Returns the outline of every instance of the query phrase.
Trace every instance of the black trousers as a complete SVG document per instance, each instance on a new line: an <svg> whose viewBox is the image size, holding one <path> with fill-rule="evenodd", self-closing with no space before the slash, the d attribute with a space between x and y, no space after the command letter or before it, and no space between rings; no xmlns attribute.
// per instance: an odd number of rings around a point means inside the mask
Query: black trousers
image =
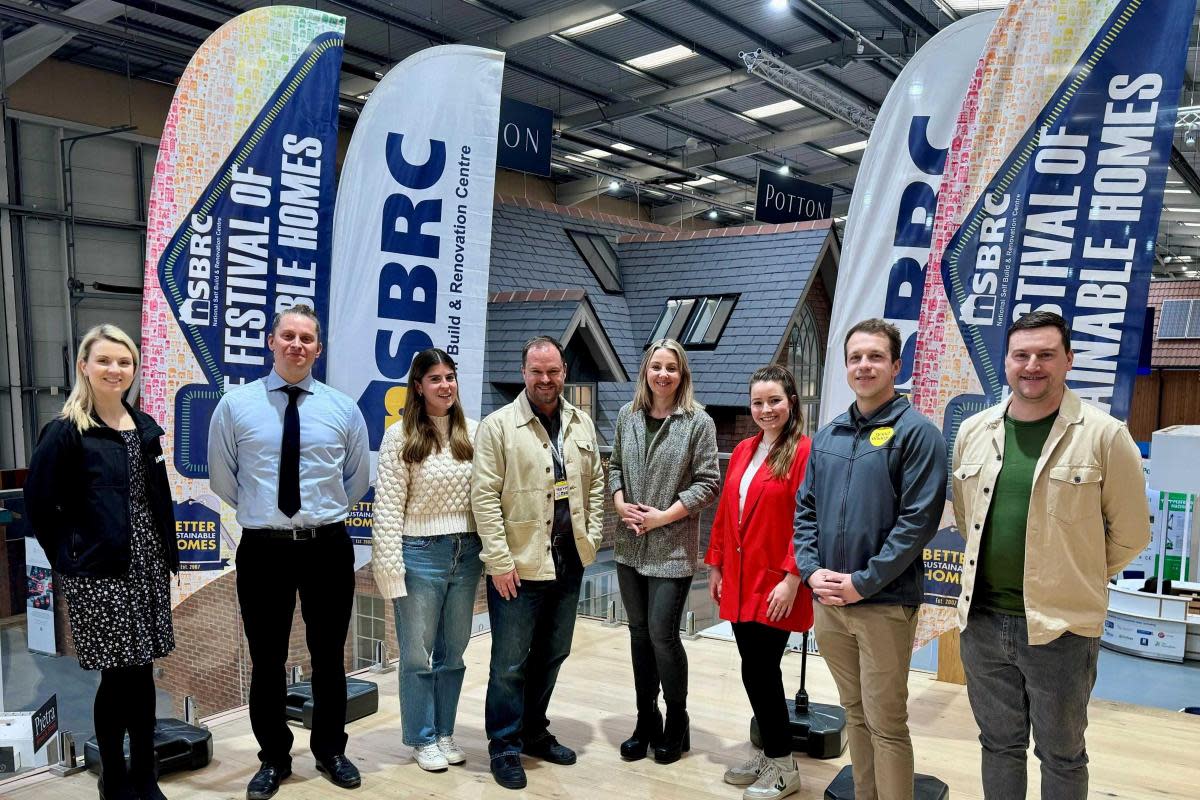
<svg viewBox="0 0 1200 800"><path fill-rule="evenodd" d="M617 573L622 602L627 615L636 693L639 714L650 711L656 706L660 686L668 706L685 706L688 690L688 660L680 635L680 620L693 577L663 578L643 576L630 566L617 564Z"/></svg>
<svg viewBox="0 0 1200 800"><path fill-rule="evenodd" d="M354 601L353 546L344 528L339 532L327 533L306 541L276 539L244 532L236 556L238 598L252 666L249 706L252 729L260 747L259 760L265 764L290 767L293 736L286 719L286 673L291 627L298 593L310 658L314 709L310 748L316 757L324 760L345 752L346 681L343 654Z"/></svg>
<svg viewBox="0 0 1200 800"><path fill-rule="evenodd" d="M154 783L156 768L153 744L156 699L151 664L103 669L94 702L94 724L101 765L101 776L105 779L106 790L115 793L121 787L130 782L139 787ZM130 740L130 768L127 775L124 754L124 739L127 732Z"/></svg>
<svg viewBox="0 0 1200 800"><path fill-rule="evenodd" d="M789 716L784 691L780 664L790 635L788 631L755 622L732 623L734 634L741 658L742 680L759 727L765 755L772 758L782 758L792 752Z"/></svg>

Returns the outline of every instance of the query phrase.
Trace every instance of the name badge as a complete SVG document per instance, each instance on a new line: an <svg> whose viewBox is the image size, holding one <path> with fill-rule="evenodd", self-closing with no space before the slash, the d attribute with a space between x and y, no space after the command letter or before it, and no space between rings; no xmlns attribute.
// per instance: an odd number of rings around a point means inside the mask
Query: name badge
<svg viewBox="0 0 1200 800"><path fill-rule="evenodd" d="M554 501L568 499L570 486L566 480L556 481L554 485Z"/></svg>

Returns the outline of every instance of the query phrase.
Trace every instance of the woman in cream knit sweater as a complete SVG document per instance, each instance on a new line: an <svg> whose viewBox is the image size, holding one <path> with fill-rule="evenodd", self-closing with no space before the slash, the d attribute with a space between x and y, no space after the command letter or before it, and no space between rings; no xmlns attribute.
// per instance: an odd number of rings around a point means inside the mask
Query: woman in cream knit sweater
<svg viewBox="0 0 1200 800"><path fill-rule="evenodd" d="M401 663L399 680L403 743L413 748L416 761L424 769L437 772L465 761L465 754L453 740L455 717L465 669L462 657L470 636L475 595L482 572L481 544L471 512L469 495L476 422L466 418L459 403L455 361L444 351L433 347L414 356L408 378L408 391L401 421L389 427L380 446L374 510L372 567L375 581L384 596L393 599Z"/></svg>

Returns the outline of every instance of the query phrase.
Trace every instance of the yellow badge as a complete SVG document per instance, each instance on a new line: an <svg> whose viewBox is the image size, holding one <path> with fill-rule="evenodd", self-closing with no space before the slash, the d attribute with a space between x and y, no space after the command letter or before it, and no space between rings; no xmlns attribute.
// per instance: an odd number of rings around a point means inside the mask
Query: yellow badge
<svg viewBox="0 0 1200 800"><path fill-rule="evenodd" d="M890 427L884 427L873 430L869 438L871 444L878 447L886 444L894 436L894 429Z"/></svg>

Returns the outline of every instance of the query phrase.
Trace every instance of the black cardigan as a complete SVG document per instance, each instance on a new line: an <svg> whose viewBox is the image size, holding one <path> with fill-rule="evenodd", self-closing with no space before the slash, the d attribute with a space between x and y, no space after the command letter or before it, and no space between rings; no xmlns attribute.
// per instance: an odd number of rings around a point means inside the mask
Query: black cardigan
<svg viewBox="0 0 1200 800"><path fill-rule="evenodd" d="M48 423L43 429L31 460L24 496L29 523L55 571L68 576L113 577L127 574L130 562L131 519L128 456L121 434L100 422L82 434L71 420L59 417ZM145 467L147 499L159 538L163 543L171 572L179 572L179 559L173 503L160 438L165 433L151 416L126 405L139 435Z"/></svg>

